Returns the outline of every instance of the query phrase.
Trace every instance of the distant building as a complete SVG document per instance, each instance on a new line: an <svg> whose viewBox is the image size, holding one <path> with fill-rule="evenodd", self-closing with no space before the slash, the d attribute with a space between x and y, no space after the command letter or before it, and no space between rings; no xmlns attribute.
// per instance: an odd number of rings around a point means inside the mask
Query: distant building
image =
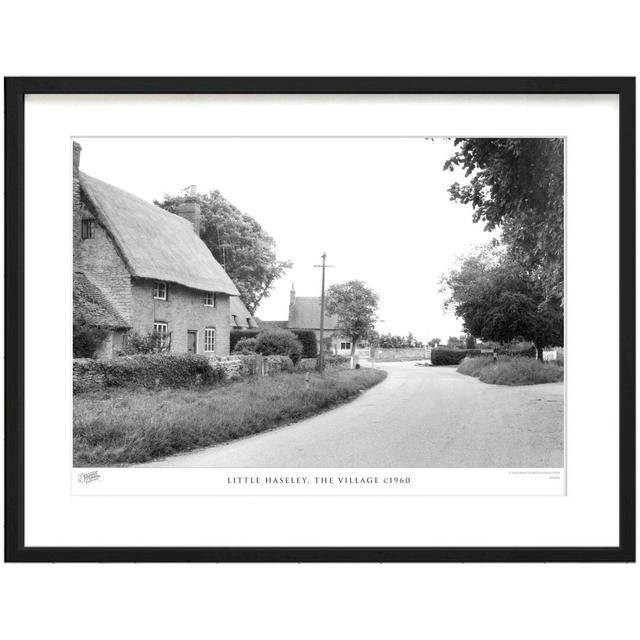
<svg viewBox="0 0 640 640"><path fill-rule="evenodd" d="M232 300L239 301L237 288L199 236L200 208L196 202L187 201L173 214L131 194L79 171L80 145L73 143L73 232L74 314L80 315L87 324L103 327L109 333L97 356L111 356L125 345L130 331L144 335L155 333L171 352L228 356Z"/></svg>
<svg viewBox="0 0 640 640"><path fill-rule="evenodd" d="M268 321L257 319L258 324L260 330L284 329L288 329L288 320L274 321Z"/></svg>
<svg viewBox="0 0 640 640"><path fill-rule="evenodd" d="M293 284L290 293L289 313L288 320L274 321L260 321L260 329L273 329L280 328L292 330L302 330L313 331L316 337L318 348L320 348L321 297L297 297ZM336 354L347 355L351 354L351 339L343 337L337 327L338 322L336 317L325 313L324 320L324 337L326 349Z"/></svg>

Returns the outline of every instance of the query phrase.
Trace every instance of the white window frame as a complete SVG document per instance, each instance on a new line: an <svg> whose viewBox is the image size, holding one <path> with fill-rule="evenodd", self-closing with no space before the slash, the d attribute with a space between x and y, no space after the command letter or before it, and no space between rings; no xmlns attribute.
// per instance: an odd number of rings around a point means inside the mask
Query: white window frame
<svg viewBox="0 0 640 640"><path fill-rule="evenodd" d="M206 327L204 331L204 353L215 353L216 349L216 331L215 327Z"/></svg>
<svg viewBox="0 0 640 640"><path fill-rule="evenodd" d="M153 297L154 299L166 301L167 297L168 287L166 282L162 281L154 281Z"/></svg>
<svg viewBox="0 0 640 640"><path fill-rule="evenodd" d="M168 335L168 323L159 321L153 323L154 330L154 334L160 335L161 343L162 347L166 346L166 343Z"/></svg>
<svg viewBox="0 0 640 640"><path fill-rule="evenodd" d="M215 292L204 292L204 296L203 298L204 302L204 306L209 307L215 308L216 304L216 299Z"/></svg>
<svg viewBox="0 0 640 640"><path fill-rule="evenodd" d="M349 341L341 341L340 344L340 351L350 351L352 346L352 343ZM344 347L343 345L348 345L348 347Z"/></svg>

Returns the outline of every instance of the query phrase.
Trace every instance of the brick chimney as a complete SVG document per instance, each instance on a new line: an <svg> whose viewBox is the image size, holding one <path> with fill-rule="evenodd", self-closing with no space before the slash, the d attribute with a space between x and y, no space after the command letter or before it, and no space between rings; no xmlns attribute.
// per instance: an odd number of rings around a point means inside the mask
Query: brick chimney
<svg viewBox="0 0 640 640"><path fill-rule="evenodd" d="M201 207L196 200L196 189L195 185L192 185L187 188L188 194L184 201L177 207L176 214L188 220L192 223L195 232L199 237L200 233Z"/></svg>
<svg viewBox="0 0 640 640"><path fill-rule="evenodd" d="M75 211L80 207L80 193L79 170L80 157L82 148L80 144L74 141L72 144L73 148L73 170L72 174L73 178L73 206Z"/></svg>
<svg viewBox="0 0 640 640"><path fill-rule="evenodd" d="M290 294L290 308L294 306L296 297L296 293L294 287L294 285L293 282L291 287Z"/></svg>

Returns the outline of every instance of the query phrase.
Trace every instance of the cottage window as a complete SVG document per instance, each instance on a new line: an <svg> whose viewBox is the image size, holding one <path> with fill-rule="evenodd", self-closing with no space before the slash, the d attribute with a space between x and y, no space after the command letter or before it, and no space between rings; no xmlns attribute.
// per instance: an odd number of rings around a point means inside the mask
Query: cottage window
<svg viewBox="0 0 640 640"><path fill-rule="evenodd" d="M215 293L213 292L205 292L204 295L204 306L215 307Z"/></svg>
<svg viewBox="0 0 640 640"><path fill-rule="evenodd" d="M167 346L168 334L168 324L165 322L154 322L154 335L158 338L159 346L163 347Z"/></svg>
<svg viewBox="0 0 640 640"><path fill-rule="evenodd" d="M250 329L251 325L251 318L249 317L246 318L247 322L247 325Z"/></svg>
<svg viewBox="0 0 640 640"><path fill-rule="evenodd" d="M205 352L215 352L216 332L215 328L205 328L204 341L204 348Z"/></svg>
<svg viewBox="0 0 640 640"><path fill-rule="evenodd" d="M95 222L91 219L83 219L81 222L81 239L91 239L95 237L95 230L94 226Z"/></svg>
<svg viewBox="0 0 640 640"><path fill-rule="evenodd" d="M163 300L167 300L167 282L156 281L154 284L153 297L155 299Z"/></svg>
<svg viewBox="0 0 640 640"><path fill-rule="evenodd" d="M340 342L340 350L344 351L346 350L350 351L351 349L351 343L349 342Z"/></svg>

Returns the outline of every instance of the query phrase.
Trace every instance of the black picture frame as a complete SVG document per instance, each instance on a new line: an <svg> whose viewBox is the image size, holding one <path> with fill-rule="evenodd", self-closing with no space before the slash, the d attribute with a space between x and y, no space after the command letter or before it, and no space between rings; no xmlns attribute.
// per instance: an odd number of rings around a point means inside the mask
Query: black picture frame
<svg viewBox="0 0 640 640"><path fill-rule="evenodd" d="M5 537L5 561L12 562L635 562L635 137L635 77L222 77L5 77ZM26 547L24 539L24 320L24 102L26 94L616 94L619 98L620 277L619 430L619 545L614 547L215 547Z"/></svg>

